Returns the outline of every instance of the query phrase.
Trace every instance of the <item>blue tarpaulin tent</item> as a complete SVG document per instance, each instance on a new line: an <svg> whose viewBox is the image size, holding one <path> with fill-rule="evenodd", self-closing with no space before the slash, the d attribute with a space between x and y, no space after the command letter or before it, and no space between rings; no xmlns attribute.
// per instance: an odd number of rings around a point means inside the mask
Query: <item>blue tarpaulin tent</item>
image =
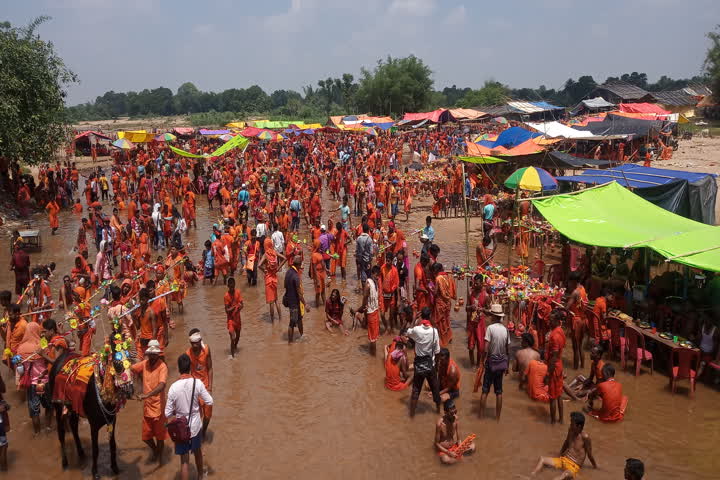
<svg viewBox="0 0 720 480"><path fill-rule="evenodd" d="M691 172L645 167L633 164L627 164L620 166L600 171L596 170L586 170L579 175L557 177L558 181L565 182L591 184L603 184L614 180L623 186L635 189L635 193L649 201L672 212L713 226L715 222L715 209L717 186L715 179L716 175L705 173Z"/></svg>
<svg viewBox="0 0 720 480"><path fill-rule="evenodd" d="M541 133L531 132L520 127L512 127L505 130L498 136L497 140L493 141L482 140L476 143L489 148L494 148L501 146L507 148L512 148L523 143L528 140L542 135Z"/></svg>

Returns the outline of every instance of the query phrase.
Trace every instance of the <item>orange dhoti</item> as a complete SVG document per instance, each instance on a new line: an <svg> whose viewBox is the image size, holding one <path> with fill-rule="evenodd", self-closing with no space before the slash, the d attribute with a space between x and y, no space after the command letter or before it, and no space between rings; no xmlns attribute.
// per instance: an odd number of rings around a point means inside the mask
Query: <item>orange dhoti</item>
<svg viewBox="0 0 720 480"><path fill-rule="evenodd" d="M438 331L441 346L444 347L448 345L452 339L452 331L450 325L450 315L451 305L443 301L440 297L436 297L436 299L433 314L435 325Z"/></svg>
<svg viewBox="0 0 720 480"><path fill-rule="evenodd" d="M269 274L269 273L264 276L266 303L270 304L277 300L277 291L278 279L276 274Z"/></svg>
<svg viewBox="0 0 720 480"><path fill-rule="evenodd" d="M379 337L379 309L374 312L366 314L367 332L368 340L372 343L376 342Z"/></svg>

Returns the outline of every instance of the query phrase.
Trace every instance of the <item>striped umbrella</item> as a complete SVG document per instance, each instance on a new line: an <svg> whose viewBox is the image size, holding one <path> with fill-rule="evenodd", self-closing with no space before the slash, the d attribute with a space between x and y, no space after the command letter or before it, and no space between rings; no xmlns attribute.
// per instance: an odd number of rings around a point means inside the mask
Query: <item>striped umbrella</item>
<svg viewBox="0 0 720 480"><path fill-rule="evenodd" d="M122 139L118 139L112 143L112 145L118 148L122 149L127 150L135 148L134 144L128 140L124 138L120 138Z"/></svg>
<svg viewBox="0 0 720 480"><path fill-rule="evenodd" d="M230 140L234 137L234 135L228 134L222 134L224 135L220 135L218 138L223 141L226 142Z"/></svg>
<svg viewBox="0 0 720 480"><path fill-rule="evenodd" d="M282 135L272 132L266 130L257 134L257 138L262 140L275 141L281 141L285 138Z"/></svg>
<svg viewBox="0 0 720 480"><path fill-rule="evenodd" d="M159 142L170 142L176 140L176 136L170 133L162 133L164 134L160 134L155 137L155 140Z"/></svg>
<svg viewBox="0 0 720 480"><path fill-rule="evenodd" d="M558 188L557 180L544 169L536 167L525 167L517 170L505 181L505 186L512 189L519 189L535 191L553 190Z"/></svg>

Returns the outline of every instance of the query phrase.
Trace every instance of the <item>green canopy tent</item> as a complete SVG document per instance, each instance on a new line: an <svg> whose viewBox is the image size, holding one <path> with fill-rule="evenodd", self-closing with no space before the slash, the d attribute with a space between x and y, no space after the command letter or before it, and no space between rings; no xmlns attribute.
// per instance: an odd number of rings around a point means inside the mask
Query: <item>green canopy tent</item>
<svg viewBox="0 0 720 480"><path fill-rule="evenodd" d="M647 201L616 183L611 183L572 194L557 195L532 201L540 213L561 233L572 240L582 244L616 248L631 248L648 247L670 260L700 269L720 271L720 228L700 223L672 213Z"/></svg>

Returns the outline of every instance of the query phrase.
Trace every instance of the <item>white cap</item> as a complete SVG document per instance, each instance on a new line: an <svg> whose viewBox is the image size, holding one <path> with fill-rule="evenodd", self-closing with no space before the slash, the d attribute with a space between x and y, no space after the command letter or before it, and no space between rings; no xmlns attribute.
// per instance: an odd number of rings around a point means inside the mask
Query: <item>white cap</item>
<svg viewBox="0 0 720 480"><path fill-rule="evenodd" d="M200 333L198 332L196 332L188 338L191 343L196 343L202 341L202 337Z"/></svg>
<svg viewBox="0 0 720 480"><path fill-rule="evenodd" d="M148 348L145 350L145 354L161 354L162 352L159 341L154 339L150 340L148 344Z"/></svg>
<svg viewBox="0 0 720 480"><path fill-rule="evenodd" d="M326 231L326 225L322 224L321 223L320 229L324 231L325 229Z"/></svg>

